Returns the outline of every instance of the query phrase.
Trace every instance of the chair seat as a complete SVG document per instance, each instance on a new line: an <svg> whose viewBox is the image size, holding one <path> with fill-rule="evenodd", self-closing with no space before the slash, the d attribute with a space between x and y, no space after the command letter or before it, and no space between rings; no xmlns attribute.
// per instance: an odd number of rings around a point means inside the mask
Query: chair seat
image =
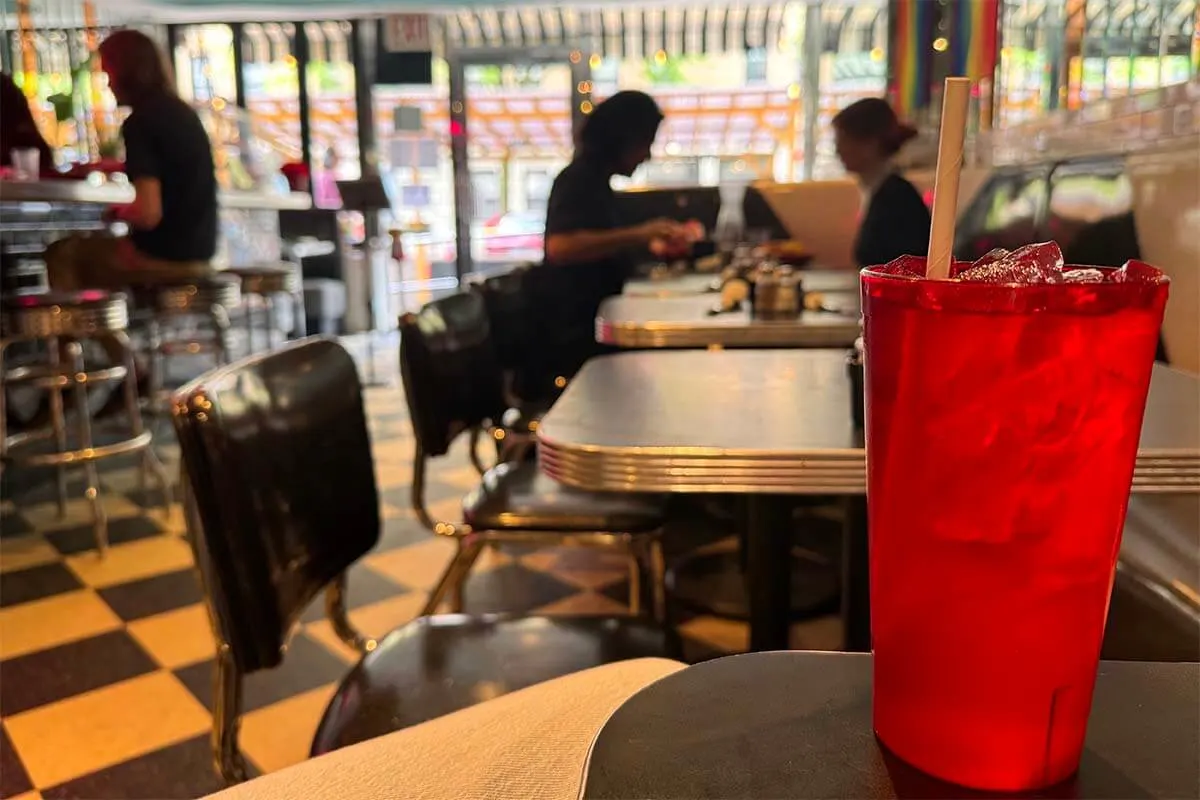
<svg viewBox="0 0 1200 800"><path fill-rule="evenodd" d="M312 756L399 730L529 686L603 664L645 657L678 657L678 639L672 632L651 622L627 617L471 617L460 615L423 617L389 634L353 668L327 706L312 743Z"/></svg>
<svg viewBox="0 0 1200 800"><path fill-rule="evenodd" d="M463 519L476 530L513 530L635 533L650 531L660 527L664 519L665 503L659 496L585 491L565 486L544 475L535 460L502 463L489 470L482 476L480 485L463 499Z"/></svg>

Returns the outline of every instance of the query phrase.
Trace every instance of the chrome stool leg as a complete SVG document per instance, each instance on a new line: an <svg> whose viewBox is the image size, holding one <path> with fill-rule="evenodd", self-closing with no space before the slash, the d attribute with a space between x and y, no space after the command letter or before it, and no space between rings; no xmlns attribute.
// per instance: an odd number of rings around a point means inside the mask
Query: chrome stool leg
<svg viewBox="0 0 1200 800"><path fill-rule="evenodd" d="M140 410L136 381L136 362L132 345L127 334L121 331L115 335L124 352L124 365L127 371L127 377L124 382L125 406L133 436L140 436L145 430ZM157 480L162 491L164 515L169 515L172 501L172 495L169 475L154 450L152 442L144 448L141 455L142 465L139 471L139 482L143 495L148 491L147 475L153 475Z"/></svg>
<svg viewBox="0 0 1200 800"><path fill-rule="evenodd" d="M227 309L220 305L214 305L209 308L209 317L214 327L214 351L217 365L221 366L229 363L227 334L231 326L230 319Z"/></svg>
<svg viewBox="0 0 1200 800"><path fill-rule="evenodd" d="M272 339L275 325L275 310L273 298L268 293L261 296L264 304L265 314L265 350L269 353L273 348L273 343Z"/></svg>
<svg viewBox="0 0 1200 800"><path fill-rule="evenodd" d="M149 401L151 408L157 411L157 403L162 392L165 379L165 358L163 350L164 345L162 321L157 317L150 319L147 326L151 361L148 385Z"/></svg>
<svg viewBox="0 0 1200 800"><path fill-rule="evenodd" d="M88 400L88 388L82 348L78 340L71 339L65 346L71 360L70 366L73 371L72 379L74 390L80 446L85 451L91 450L93 446ZM98 471L94 460L89 459L84 462L84 469L87 481L85 495L91 506L93 517L93 526L98 554L102 557L106 555L108 547L107 517L99 496L99 486ZM127 376L127 383L131 376Z"/></svg>
<svg viewBox="0 0 1200 800"><path fill-rule="evenodd" d="M7 386L6 375L7 371L5 357L10 340L6 339L0 339L0 476L2 476L6 464L8 452L7 413Z"/></svg>
<svg viewBox="0 0 1200 800"><path fill-rule="evenodd" d="M63 395L63 387L57 383L48 390L51 414L51 423L58 451L67 452L68 444ZM57 501L59 519L64 518L67 513L67 475L65 465L60 464L55 467L56 471ZM64 368L62 361L61 341L56 337L52 337L47 340L49 365L54 372L66 375L66 369L72 369L71 364Z"/></svg>
<svg viewBox="0 0 1200 800"><path fill-rule="evenodd" d="M291 301L293 313L293 324L291 334L291 338L304 338L307 334L307 329L306 308L304 299L303 288L291 295Z"/></svg>

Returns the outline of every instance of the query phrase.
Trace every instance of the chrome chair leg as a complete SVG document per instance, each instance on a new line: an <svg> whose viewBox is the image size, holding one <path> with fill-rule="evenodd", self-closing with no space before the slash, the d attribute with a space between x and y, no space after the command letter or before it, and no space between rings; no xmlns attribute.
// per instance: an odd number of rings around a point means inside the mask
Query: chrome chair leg
<svg viewBox="0 0 1200 800"><path fill-rule="evenodd" d="M222 645L217 655L214 677L214 702L212 742L216 768L221 776L230 784L243 782L249 778L249 771L245 759L240 750L239 739L242 705L242 680L228 645Z"/></svg>
<svg viewBox="0 0 1200 800"><path fill-rule="evenodd" d="M656 536L648 543L650 574L652 583L653 607L652 611L656 622L668 623L667 615L665 585L665 575L666 569L665 558L661 536Z"/></svg>
<svg viewBox="0 0 1200 800"><path fill-rule="evenodd" d="M429 616L435 613L449 591L454 591L455 597L451 609L456 613L461 612L462 594L462 585L483 547L483 543L475 538L465 540L457 540L458 549L430 594L419 616Z"/></svg>
<svg viewBox="0 0 1200 800"><path fill-rule="evenodd" d="M482 435L482 429L477 426L472 428L469 435L468 450L470 459L472 464L478 473L482 475L486 473L487 469L483 462L479 452L479 446Z"/></svg>
<svg viewBox="0 0 1200 800"><path fill-rule="evenodd" d="M641 612L641 565L636 548L632 548L628 551L627 558L629 573L629 590L628 603L631 616L638 616Z"/></svg>
<svg viewBox="0 0 1200 800"><path fill-rule="evenodd" d="M344 572L326 588L325 597L326 615L334 631L341 641L361 654L365 654L374 650L377 645L377 641L360 633L349 620L346 604L347 579Z"/></svg>
<svg viewBox="0 0 1200 800"><path fill-rule="evenodd" d="M52 428L59 452L67 452L68 444L63 395L63 389L59 384L49 388L49 397ZM67 473L64 465L60 464L55 467L56 472L57 501L59 518L64 518L67 513ZM47 340L49 365L54 373L63 373L62 354L60 347L60 341L56 336Z"/></svg>
<svg viewBox="0 0 1200 800"><path fill-rule="evenodd" d="M83 450L90 450L93 446L88 399L88 388L86 380L81 378L86 372L82 348L78 340L72 340L67 343L66 348L71 360L71 367L75 376L73 394L75 399L80 446ZM108 545L107 516L100 499L98 471L94 460L88 460L83 463L87 484L85 495L91 505L94 532L98 554L103 557L107 554ZM128 375L126 381L131 379Z"/></svg>
<svg viewBox="0 0 1200 800"><path fill-rule="evenodd" d="M465 586L474 565L487 543L482 542L467 546L472 548L465 558L461 569L456 579L451 586L451 594L450 609L452 613L462 614L465 606ZM498 545L491 544L492 550L498 550Z"/></svg>

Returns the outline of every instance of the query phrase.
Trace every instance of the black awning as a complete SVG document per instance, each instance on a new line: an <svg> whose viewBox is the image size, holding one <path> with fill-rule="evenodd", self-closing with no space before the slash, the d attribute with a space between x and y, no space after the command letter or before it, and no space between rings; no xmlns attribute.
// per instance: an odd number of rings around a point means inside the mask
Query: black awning
<svg viewBox="0 0 1200 800"><path fill-rule="evenodd" d="M471 9L448 14L443 20L446 43L452 49L489 48L526 48L540 46L571 46L609 57L627 58L650 57L661 50L676 56L777 47L782 35L786 3L759 2L755 3L735 3L729 6L681 6L573 9L558 7Z"/></svg>

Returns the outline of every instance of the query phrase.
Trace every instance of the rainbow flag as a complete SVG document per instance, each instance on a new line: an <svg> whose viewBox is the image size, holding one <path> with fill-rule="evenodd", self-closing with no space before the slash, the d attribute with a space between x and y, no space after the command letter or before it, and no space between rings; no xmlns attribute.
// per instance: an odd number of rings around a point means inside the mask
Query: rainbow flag
<svg viewBox="0 0 1200 800"><path fill-rule="evenodd" d="M902 118L910 117L929 103L934 20L937 4L932 0L894 0L891 46L892 78L890 92L895 109Z"/></svg>
<svg viewBox="0 0 1200 800"><path fill-rule="evenodd" d="M958 0L953 4L954 14L953 34L950 38L951 59L951 75L968 77L973 81L993 78L998 56L998 46L999 0Z"/></svg>

